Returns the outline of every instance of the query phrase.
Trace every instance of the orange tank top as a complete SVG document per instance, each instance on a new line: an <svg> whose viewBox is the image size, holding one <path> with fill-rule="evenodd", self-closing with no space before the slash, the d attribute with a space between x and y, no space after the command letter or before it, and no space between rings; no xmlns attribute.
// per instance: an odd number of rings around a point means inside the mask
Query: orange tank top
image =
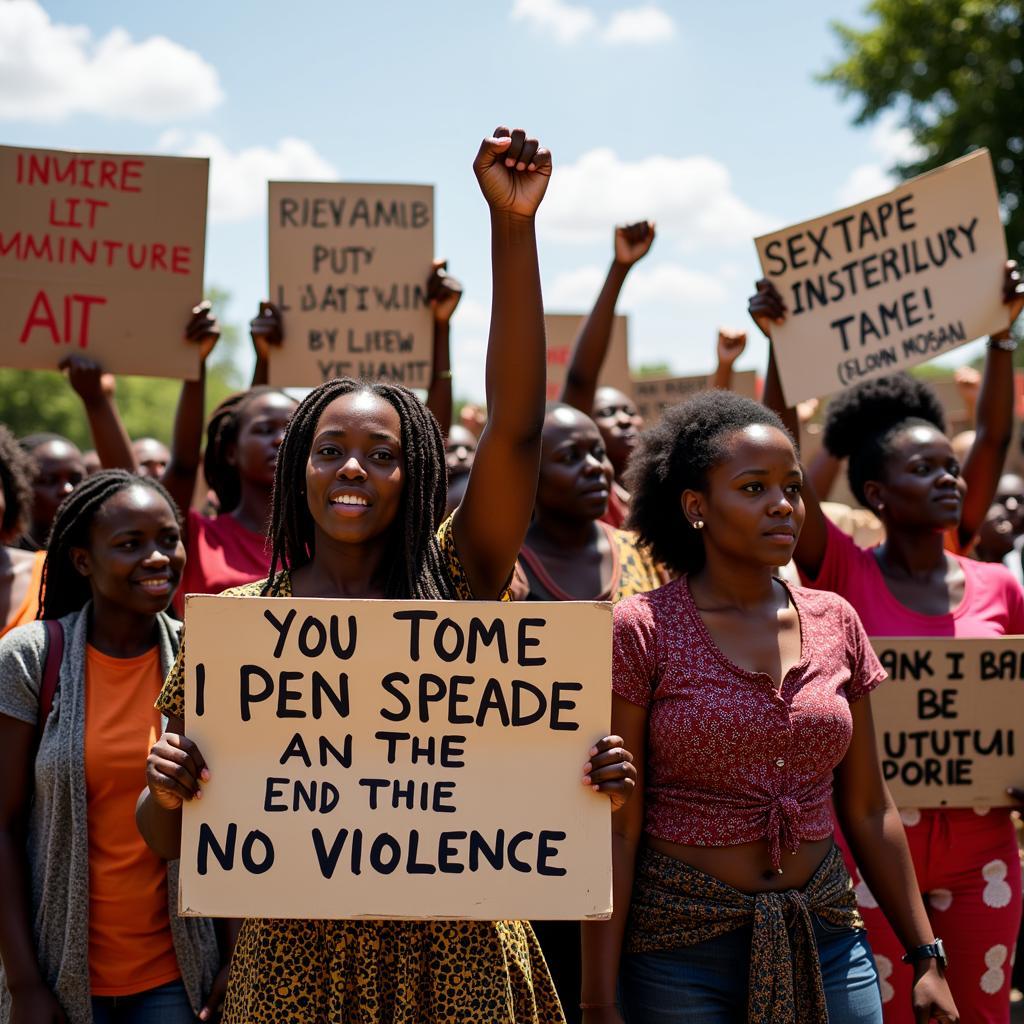
<svg viewBox="0 0 1024 1024"><path fill-rule="evenodd" d="M87 646L86 679L85 762L89 847L89 956L91 991L94 996L129 996L170 982L181 976L170 930L166 865L148 848L135 827L135 804L145 781L144 766L149 751L161 731L160 714L153 705L163 683L158 648L139 656L121 660Z"/></svg>

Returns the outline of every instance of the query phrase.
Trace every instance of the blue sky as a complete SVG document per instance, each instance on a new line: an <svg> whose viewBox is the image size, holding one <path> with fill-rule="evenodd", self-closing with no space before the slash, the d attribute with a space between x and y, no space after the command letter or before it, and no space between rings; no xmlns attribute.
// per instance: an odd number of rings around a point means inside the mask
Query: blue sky
<svg viewBox="0 0 1024 1024"><path fill-rule="evenodd" d="M749 326L752 341L739 367L762 369L766 353L744 311L758 269L751 236L868 196L886 187L886 168L906 150L907 139L892 123L852 128L852 106L813 78L839 51L829 21L863 22L864 0L706 3L633 0L458 0L439 4L302 0L214 4L8 0L0 5L0 137L5 144L212 156L206 280L232 292L227 319L244 323L266 291L265 181L267 177L427 182L437 186L437 247L467 291L453 326L456 394L480 396L489 293L487 219L469 167L480 138L500 122L526 127L552 149L556 172L538 222L546 305L553 311L583 311L595 296L610 258L613 223L648 216L660 225L656 246L629 280L619 311L631 313L631 362L666 362L681 373L709 371L717 325Z"/></svg>

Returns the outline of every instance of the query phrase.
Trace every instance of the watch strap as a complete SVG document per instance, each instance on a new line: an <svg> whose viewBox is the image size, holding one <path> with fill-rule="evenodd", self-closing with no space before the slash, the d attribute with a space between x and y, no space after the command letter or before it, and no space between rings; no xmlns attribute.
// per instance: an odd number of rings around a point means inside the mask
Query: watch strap
<svg viewBox="0 0 1024 1024"><path fill-rule="evenodd" d="M902 963L915 964L928 959L935 959L939 961L941 966L945 966L946 960L944 947L941 939L936 938L932 943L922 945L908 951L902 958Z"/></svg>

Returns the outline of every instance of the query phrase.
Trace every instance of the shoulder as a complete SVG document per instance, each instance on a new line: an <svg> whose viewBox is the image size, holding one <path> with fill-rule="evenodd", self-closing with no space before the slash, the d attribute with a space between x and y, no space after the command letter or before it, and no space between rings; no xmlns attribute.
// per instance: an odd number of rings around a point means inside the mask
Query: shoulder
<svg viewBox="0 0 1024 1024"><path fill-rule="evenodd" d="M983 562L960 555L953 555L964 572L976 586L980 586L989 595L998 594L1004 599L1016 601L1021 600L1021 588L1010 570L1000 563Z"/></svg>
<svg viewBox="0 0 1024 1024"><path fill-rule="evenodd" d="M272 596L291 596L291 587L290 574L286 571L281 571L274 576L273 581L268 577L249 583L226 589L216 596L247 597Z"/></svg>
<svg viewBox="0 0 1024 1024"><path fill-rule="evenodd" d="M46 627L42 621L36 620L10 630L0 640L0 666L7 664L12 658L22 662L40 662L44 656L47 643ZM0 675L4 669L0 667Z"/></svg>
<svg viewBox="0 0 1024 1024"><path fill-rule="evenodd" d="M686 577L681 577L664 586L628 597L619 602L614 609L614 619L616 627L641 626L647 624L653 627L659 619L668 614L672 608L676 608L683 597Z"/></svg>
<svg viewBox="0 0 1024 1024"><path fill-rule="evenodd" d="M856 611L847 599L833 591L816 589L800 585L787 584L791 595L801 616L815 619L829 623L845 624L851 621L859 621Z"/></svg>

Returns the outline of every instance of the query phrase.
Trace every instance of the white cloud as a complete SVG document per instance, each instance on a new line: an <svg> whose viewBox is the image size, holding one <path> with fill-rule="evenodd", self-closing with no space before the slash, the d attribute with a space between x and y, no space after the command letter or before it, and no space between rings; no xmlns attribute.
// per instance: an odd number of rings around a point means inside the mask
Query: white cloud
<svg viewBox="0 0 1024 1024"><path fill-rule="evenodd" d="M676 263L661 262L649 266L642 264L632 271L627 279L619 305L622 312L658 304L689 309L697 305L711 305L727 301L728 290L716 275L695 271ZM544 289L545 307L573 311L590 310L605 278L605 270L597 266L588 266L557 275Z"/></svg>
<svg viewBox="0 0 1024 1024"><path fill-rule="evenodd" d="M566 46L589 36L594 36L611 45L647 45L669 40L675 36L675 23L669 14L654 4L622 9L612 14L603 28L596 13L589 7L560 0L515 0L511 12L512 20L528 22L535 30L552 34L555 40Z"/></svg>
<svg viewBox="0 0 1024 1024"><path fill-rule="evenodd" d="M96 41L87 27L55 23L35 0L9 0L0 3L0 118L22 120L57 121L79 113L148 122L159 122L202 114L216 107L223 99L217 71L198 54L163 36L152 36L137 42L118 27Z"/></svg>
<svg viewBox="0 0 1024 1024"><path fill-rule="evenodd" d="M237 222L263 214L266 206L268 180L333 180L339 177L334 167L305 140L288 137L281 139L274 148L255 146L232 152L217 136L210 133L199 133L190 139L175 129L162 134L157 148L180 155L211 158L209 213L212 222Z"/></svg>
<svg viewBox="0 0 1024 1024"><path fill-rule="evenodd" d="M540 218L541 229L550 237L567 242L587 242L611 238L611 225L644 219L656 220L659 231L668 230L690 243L725 244L748 240L774 225L767 217L751 208L733 192L729 171L722 163L703 155L684 157L654 156L633 162L622 161L612 149L598 148L583 154L574 164L556 167Z"/></svg>
<svg viewBox="0 0 1024 1024"><path fill-rule="evenodd" d="M654 5L648 5L615 12L602 34L603 41L613 44L633 44L644 45L667 41L675 37L675 23L666 12Z"/></svg>
<svg viewBox="0 0 1024 1024"><path fill-rule="evenodd" d="M875 156L874 160L854 167L846 179L837 190L836 196L839 204L845 206L856 204L893 188L900 179L889 170L893 165L912 162L922 158L924 150L914 143L911 131L898 125L896 115L890 113L882 117L874 127L867 141L868 148Z"/></svg>

